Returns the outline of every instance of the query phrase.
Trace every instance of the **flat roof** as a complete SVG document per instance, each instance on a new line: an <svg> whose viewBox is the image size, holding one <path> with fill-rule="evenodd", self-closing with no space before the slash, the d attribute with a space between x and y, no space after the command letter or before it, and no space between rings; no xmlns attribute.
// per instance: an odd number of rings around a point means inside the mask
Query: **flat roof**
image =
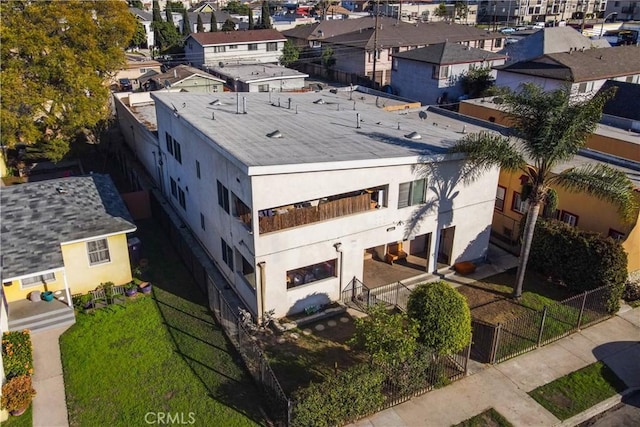
<svg viewBox="0 0 640 427"><path fill-rule="evenodd" d="M239 64L235 65L226 63L222 66L208 66L207 69L211 72L226 79L229 78L233 79L236 78L241 81L247 83L262 81L276 80L298 78L307 78L309 75L296 70L273 64Z"/></svg>
<svg viewBox="0 0 640 427"><path fill-rule="evenodd" d="M224 93L208 94L152 92L151 97L156 100L156 108L176 109L177 117L222 148L223 155L236 160L236 164L253 174L335 169L414 163L421 157L440 156L467 132L490 130L490 123L485 127L476 120L465 122L421 108L409 108L418 104L357 91L347 87L340 90L300 93ZM267 136L277 131L281 138ZM247 108L243 115L243 102L246 98ZM421 138L411 137L412 132L419 134Z"/></svg>

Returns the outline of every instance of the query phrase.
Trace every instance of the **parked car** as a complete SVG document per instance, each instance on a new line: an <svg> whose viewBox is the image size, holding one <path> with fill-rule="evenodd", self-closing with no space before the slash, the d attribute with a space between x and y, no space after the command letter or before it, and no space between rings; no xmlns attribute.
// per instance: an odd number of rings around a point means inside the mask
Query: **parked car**
<svg viewBox="0 0 640 427"><path fill-rule="evenodd" d="M127 78L123 78L119 79L119 90L122 91L132 91L133 89L131 81Z"/></svg>
<svg viewBox="0 0 640 427"><path fill-rule="evenodd" d="M516 30L514 28L510 27L507 27L502 29L499 31L503 34L510 34L515 32Z"/></svg>

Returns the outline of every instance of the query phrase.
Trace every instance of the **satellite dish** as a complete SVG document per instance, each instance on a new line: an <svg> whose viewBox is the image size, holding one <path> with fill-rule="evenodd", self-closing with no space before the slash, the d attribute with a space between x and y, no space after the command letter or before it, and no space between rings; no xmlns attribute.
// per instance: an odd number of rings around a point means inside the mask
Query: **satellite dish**
<svg viewBox="0 0 640 427"><path fill-rule="evenodd" d="M171 83L167 78L164 82L164 83L165 88L169 88L171 87Z"/></svg>
<svg viewBox="0 0 640 427"><path fill-rule="evenodd" d="M219 67L222 68L224 68L224 62L220 61L219 63Z"/></svg>
<svg viewBox="0 0 640 427"><path fill-rule="evenodd" d="M425 111L420 111L419 113L419 117L421 120L425 120L427 117L427 112Z"/></svg>

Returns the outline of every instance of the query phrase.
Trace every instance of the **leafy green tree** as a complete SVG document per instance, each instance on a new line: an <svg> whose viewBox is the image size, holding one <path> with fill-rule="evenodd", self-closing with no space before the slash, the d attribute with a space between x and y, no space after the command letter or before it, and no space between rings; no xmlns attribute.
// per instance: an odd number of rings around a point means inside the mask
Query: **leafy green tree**
<svg viewBox="0 0 640 427"><path fill-rule="evenodd" d="M296 62L299 58L300 53L300 49L296 46L290 40L286 40L283 47L282 55L279 59L280 63L284 66L288 66Z"/></svg>
<svg viewBox="0 0 640 427"><path fill-rule="evenodd" d="M454 16L455 18L459 18L461 20L466 19L468 15L468 7L466 3L461 1L456 1L456 2L454 6Z"/></svg>
<svg viewBox="0 0 640 427"><path fill-rule="evenodd" d="M328 67L332 67L336 62L333 49L331 47L327 47L323 49L321 59L324 66Z"/></svg>
<svg viewBox="0 0 640 427"><path fill-rule="evenodd" d="M371 361L379 364L392 365L404 362L412 356L417 349L418 325L413 319L408 319L406 315L401 313L389 313L384 305L380 303L370 307L367 311L368 317L355 319L355 334L349 343L362 348L370 355Z"/></svg>
<svg viewBox="0 0 640 427"><path fill-rule="evenodd" d="M636 208L632 183L624 172L604 164L592 164L570 168L560 173L553 172L559 165L572 159L585 144L586 140L595 130L601 117L604 104L613 95L614 91L600 92L590 99L577 99L571 95L570 87L547 92L535 84L527 83L518 91L507 90L502 97L504 110L518 136L513 138L487 133L475 133L467 135L450 150L454 153L464 153L469 166L479 174L496 166L508 171L521 172L526 177L527 196L522 198L527 203L525 224L522 239L516 283L513 293L513 298L520 298L536 222L552 186L558 186L572 192L585 192L615 205L624 219L630 220Z"/></svg>
<svg viewBox="0 0 640 427"><path fill-rule="evenodd" d="M227 4L222 10L231 14L246 15L248 15L249 11L249 6L238 1L231 1L227 3Z"/></svg>
<svg viewBox="0 0 640 427"><path fill-rule="evenodd" d="M235 31L235 26L236 26L235 22L228 18L223 24L221 28L222 31Z"/></svg>
<svg viewBox="0 0 640 427"><path fill-rule="evenodd" d="M491 74L491 69L488 67L476 67L470 69L462 75L460 83L465 94L472 98L482 97L487 95L489 90L494 86L495 80Z"/></svg>
<svg viewBox="0 0 640 427"><path fill-rule="evenodd" d="M446 6L447 5L443 2L442 1L434 11L434 15L438 17L443 19L448 18L448 14L449 16Z"/></svg>
<svg viewBox="0 0 640 427"><path fill-rule="evenodd" d="M183 22L183 29L182 34L185 38L186 37L191 34L191 26L187 11L184 9L182 14Z"/></svg>
<svg viewBox="0 0 640 427"><path fill-rule="evenodd" d="M204 28L202 19L200 14L198 14L197 17L197 24L196 31L199 33L204 32Z"/></svg>
<svg viewBox="0 0 640 427"><path fill-rule="evenodd" d="M157 34L155 42L156 46L162 51L167 51L173 47L178 46L181 42L181 36L178 31L173 22L166 22L152 22L152 27Z"/></svg>
<svg viewBox="0 0 640 427"><path fill-rule="evenodd" d="M146 46L147 42L147 37L145 29L142 23L138 21L137 24L136 29L129 44L129 47L139 47Z"/></svg>
<svg viewBox="0 0 640 427"><path fill-rule="evenodd" d="M214 11L211 12L210 21L210 32L216 32L218 31L217 22L217 18Z"/></svg>
<svg viewBox="0 0 640 427"><path fill-rule="evenodd" d="M173 2L169 2L171 1L167 2L167 7L170 7L172 11L179 12L186 10L183 3L179 1Z"/></svg>
<svg viewBox="0 0 640 427"><path fill-rule="evenodd" d="M141 10L145 8L144 7L141 0L128 0L128 3L129 7L141 9Z"/></svg>
<svg viewBox="0 0 640 427"><path fill-rule="evenodd" d="M165 9L166 21L170 23L173 23L173 19L172 14L173 10L170 3L167 3Z"/></svg>
<svg viewBox="0 0 640 427"><path fill-rule="evenodd" d="M270 10L269 6L268 1L264 0L262 3L262 6L260 22L260 28L263 29L269 29L273 28L272 25L270 15Z"/></svg>
<svg viewBox="0 0 640 427"><path fill-rule="evenodd" d="M18 143L32 144L50 160L59 161L69 150L70 143L78 136L89 136L99 124L110 116L109 103L109 79L125 65L124 49L129 45L136 28L136 18L129 12L126 1L88 1L43 2L23 1L1 2L2 30L0 84L3 88L0 108L1 144L11 147Z"/></svg>
<svg viewBox="0 0 640 427"><path fill-rule="evenodd" d="M460 351L471 342L471 318L470 311L465 298L448 284L442 280L437 282L420 284L410 293L407 305L407 313L409 317L417 322L419 331L418 341L440 354L450 354Z"/></svg>

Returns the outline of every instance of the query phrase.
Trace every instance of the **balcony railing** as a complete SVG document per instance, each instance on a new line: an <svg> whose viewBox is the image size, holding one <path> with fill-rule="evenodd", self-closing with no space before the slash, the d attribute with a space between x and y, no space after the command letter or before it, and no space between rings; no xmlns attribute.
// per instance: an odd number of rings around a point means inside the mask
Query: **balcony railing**
<svg viewBox="0 0 640 427"><path fill-rule="evenodd" d="M305 225L317 222L367 211L376 208L376 202L372 200L371 194L366 193L360 195L343 198L331 201L321 202L316 206L298 207L292 207L288 209L274 209L269 211L274 213L272 216L259 216L259 232L262 234Z"/></svg>

